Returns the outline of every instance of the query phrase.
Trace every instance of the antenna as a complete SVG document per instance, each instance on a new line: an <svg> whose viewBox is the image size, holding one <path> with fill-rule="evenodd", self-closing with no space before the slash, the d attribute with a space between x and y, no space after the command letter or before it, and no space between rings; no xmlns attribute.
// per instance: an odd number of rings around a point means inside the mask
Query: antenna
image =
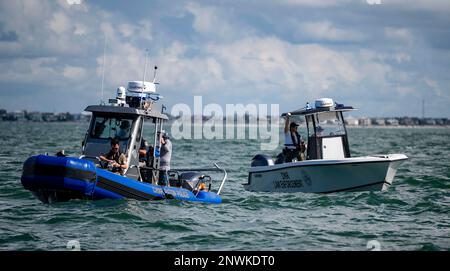
<svg viewBox="0 0 450 271"><path fill-rule="evenodd" d="M153 83L155 84L157 72L158 67L155 65L154 68L154 74Z"/></svg>
<svg viewBox="0 0 450 271"><path fill-rule="evenodd" d="M422 102L422 119L425 119L425 100L423 97Z"/></svg>
<svg viewBox="0 0 450 271"><path fill-rule="evenodd" d="M101 91L101 97L100 104L103 104L104 92L104 82L105 68L106 52L106 48L107 40L106 33L105 33L103 53L102 73Z"/></svg>
<svg viewBox="0 0 450 271"><path fill-rule="evenodd" d="M146 48L145 61L144 73L143 78L143 86L141 92L142 93L145 87L145 80L147 67L148 55L149 50L147 49Z"/></svg>

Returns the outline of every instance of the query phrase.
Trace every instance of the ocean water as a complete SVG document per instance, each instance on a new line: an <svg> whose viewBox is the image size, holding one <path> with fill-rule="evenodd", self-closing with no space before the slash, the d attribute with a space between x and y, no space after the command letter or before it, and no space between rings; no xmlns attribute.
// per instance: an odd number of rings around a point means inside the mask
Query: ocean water
<svg viewBox="0 0 450 271"><path fill-rule="evenodd" d="M450 128L348 128L352 156L375 154L404 153L410 158L400 168L392 186L385 192L347 192L323 195L298 193L288 194L258 193L244 191L242 185L247 179L247 169L253 156L259 152L260 142L256 140L173 140L174 150L172 167L194 167L207 166L214 162L218 162L229 171L229 177L222 194L223 203L218 205L165 201L144 202L132 200L75 201L53 204L43 204L22 187L20 181L22 164L28 156L47 152L52 154L63 148L70 155L79 155L81 142L87 127L86 123L0 123L0 139L2 143L0 150L0 250L66 250L67 241L77 240L82 250L295 250L367 250L368 243L377 243L381 250L450 250ZM267 152L273 156L278 152Z"/></svg>

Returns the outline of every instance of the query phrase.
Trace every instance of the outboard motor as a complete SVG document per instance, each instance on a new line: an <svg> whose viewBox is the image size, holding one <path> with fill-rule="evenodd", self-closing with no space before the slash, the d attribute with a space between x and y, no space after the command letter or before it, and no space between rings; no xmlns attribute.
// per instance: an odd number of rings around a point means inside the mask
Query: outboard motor
<svg viewBox="0 0 450 271"><path fill-rule="evenodd" d="M270 156L262 154L257 154L259 155L254 156L251 163L251 167L267 166L271 166L274 165L274 161L273 160Z"/></svg>
<svg viewBox="0 0 450 271"><path fill-rule="evenodd" d="M285 157L283 153L279 153L276 158L275 164L283 164L285 161Z"/></svg>
<svg viewBox="0 0 450 271"><path fill-rule="evenodd" d="M185 172L180 175L181 183L182 188L189 189L187 190L193 191L198 183L200 178L202 175L198 172Z"/></svg>

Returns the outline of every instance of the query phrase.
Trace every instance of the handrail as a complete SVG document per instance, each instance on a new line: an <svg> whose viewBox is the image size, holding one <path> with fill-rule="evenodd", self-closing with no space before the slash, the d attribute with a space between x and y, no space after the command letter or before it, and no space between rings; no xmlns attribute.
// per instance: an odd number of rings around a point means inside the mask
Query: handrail
<svg viewBox="0 0 450 271"><path fill-rule="evenodd" d="M224 177L218 191L217 190L217 195L219 195L222 189L227 177L227 173L225 169L220 168L217 164L218 163L214 163L214 166L218 169L223 171L224 173Z"/></svg>
<svg viewBox="0 0 450 271"><path fill-rule="evenodd" d="M80 159L87 158L94 158L98 160L100 163L102 161L99 157L95 156L90 156L82 155L78 158Z"/></svg>

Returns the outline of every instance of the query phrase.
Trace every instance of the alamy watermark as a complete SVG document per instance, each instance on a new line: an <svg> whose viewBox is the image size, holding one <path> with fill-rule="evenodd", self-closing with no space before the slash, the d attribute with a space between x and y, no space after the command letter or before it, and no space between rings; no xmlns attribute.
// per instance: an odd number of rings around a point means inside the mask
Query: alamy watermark
<svg viewBox="0 0 450 271"><path fill-rule="evenodd" d="M215 139L220 140L248 139L263 140L260 144L261 150L275 150L279 144L279 117L280 113L278 104L271 104L270 106L266 104L226 104L225 110L219 105L214 103L203 105L203 100L201 96L194 96L194 106L192 111L188 104L177 104L172 107L170 114L177 117L173 122L170 128L171 136L175 139L207 139L211 140Z"/></svg>

